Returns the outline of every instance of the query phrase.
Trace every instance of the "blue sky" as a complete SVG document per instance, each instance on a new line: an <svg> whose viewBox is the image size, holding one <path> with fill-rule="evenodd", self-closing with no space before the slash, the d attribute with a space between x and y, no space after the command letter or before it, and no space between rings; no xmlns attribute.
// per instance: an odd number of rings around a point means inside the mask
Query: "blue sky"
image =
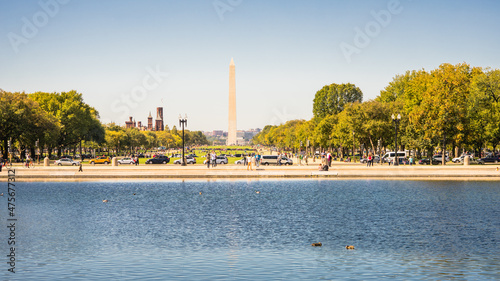
<svg viewBox="0 0 500 281"><path fill-rule="evenodd" d="M413 69L434 69L442 63L468 63L474 66L500 68L500 1L417 1L403 0L365 1L196 0L190 1L59 0L17 1L0 0L0 87L6 91L47 92L76 90L83 94L85 101L99 111L102 122L123 124L129 115L146 124L149 111L155 116L156 106L164 106L164 121L171 127L178 123L178 114L187 114L191 130L228 130L228 84L229 62L233 57L236 65L236 77L238 129L262 128L268 124L279 124L291 119L311 119L314 94L325 85L333 83L354 83L364 92L364 100L373 99L397 75Z"/></svg>

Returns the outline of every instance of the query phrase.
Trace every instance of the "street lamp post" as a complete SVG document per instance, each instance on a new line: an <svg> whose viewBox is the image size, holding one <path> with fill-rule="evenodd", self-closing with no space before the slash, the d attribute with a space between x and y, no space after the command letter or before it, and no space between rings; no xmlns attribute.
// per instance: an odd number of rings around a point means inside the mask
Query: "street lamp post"
<svg viewBox="0 0 500 281"><path fill-rule="evenodd" d="M187 126L187 114L183 119L179 113L179 124L182 128L182 159L181 164L182 166L186 166L185 153L185 140L184 131L184 127Z"/></svg>
<svg viewBox="0 0 500 281"><path fill-rule="evenodd" d="M395 125L395 160L394 164L396 167L399 163L398 151L397 140L398 127L401 119L401 115L399 114L398 113L397 117L393 114L391 115L392 119Z"/></svg>

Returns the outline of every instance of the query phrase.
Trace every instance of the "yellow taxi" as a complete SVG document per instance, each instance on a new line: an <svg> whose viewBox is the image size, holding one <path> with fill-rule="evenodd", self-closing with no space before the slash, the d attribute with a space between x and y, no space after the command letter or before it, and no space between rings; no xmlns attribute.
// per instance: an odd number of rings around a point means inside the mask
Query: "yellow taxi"
<svg viewBox="0 0 500 281"><path fill-rule="evenodd" d="M107 165L107 164L111 163L111 161L110 157L105 156L101 156L90 160L89 163L89 164L93 165L98 164L103 164Z"/></svg>

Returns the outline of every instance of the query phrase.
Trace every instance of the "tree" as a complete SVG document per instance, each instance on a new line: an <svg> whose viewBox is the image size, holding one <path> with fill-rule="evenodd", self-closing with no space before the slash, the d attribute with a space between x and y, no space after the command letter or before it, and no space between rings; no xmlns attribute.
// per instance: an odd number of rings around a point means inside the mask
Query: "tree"
<svg viewBox="0 0 500 281"><path fill-rule="evenodd" d="M481 73L480 68L472 68L465 63L456 65L447 64L443 64L437 69L430 72L431 80L425 92L422 93L422 103L413 110L418 110L418 114L414 114L416 124L422 128L424 137L429 140L435 145L441 144L442 150L446 149L446 143L450 141L455 144L460 144L466 142L466 136L470 133L467 106L468 97L470 93L470 83L473 77Z"/></svg>
<svg viewBox="0 0 500 281"><path fill-rule="evenodd" d="M476 147L479 147L487 142L489 142L495 150L500 141L500 70L490 70L473 77L471 84L471 93L468 100L468 119L470 120L472 129L469 138L470 142Z"/></svg>
<svg viewBox="0 0 500 281"><path fill-rule="evenodd" d="M99 116L97 111L94 108L83 102L82 94L73 91L69 92L55 93L47 93L39 92L29 95L30 99L36 101L44 111L54 116L59 121L60 129L60 134L56 141L56 146L61 147L78 144L81 140L96 141L104 141L103 129L101 124L98 120ZM57 153L61 154L61 148Z"/></svg>
<svg viewBox="0 0 500 281"><path fill-rule="evenodd" d="M322 119L321 120L317 125L314 130L314 137L315 135L314 141L317 145L323 148L327 148L332 146L333 144L333 130L334 126L338 123L338 115L329 115Z"/></svg>
<svg viewBox="0 0 500 281"><path fill-rule="evenodd" d="M128 148L129 148L131 152L133 152L135 148L140 147L146 144L146 139L145 135L140 132L137 128L130 128L126 129L125 134L127 135L128 143Z"/></svg>
<svg viewBox="0 0 500 281"><path fill-rule="evenodd" d="M313 113L315 117L323 118L329 115L337 114L343 111L346 104L356 102L362 102L363 95L360 89L353 84L349 83L345 84L333 84L324 86L323 88L316 93L313 103Z"/></svg>
<svg viewBox="0 0 500 281"><path fill-rule="evenodd" d="M58 135L57 120L51 117L42 110L37 103L29 99L27 94L23 93L12 93L1 90L0 93L0 134L2 142L3 151L2 152L4 156L7 156L7 148L8 140L12 140L12 145L19 140L24 152L24 148L34 148L35 141L39 139L45 141Z"/></svg>
<svg viewBox="0 0 500 281"><path fill-rule="evenodd" d="M376 100L380 102L388 103L393 102L397 100L405 99L408 89L411 88L411 81L421 73L414 70L412 71L408 71L403 75L396 75L390 83L380 93Z"/></svg>
<svg viewBox="0 0 500 281"><path fill-rule="evenodd" d="M105 139L106 143L109 148L114 148L117 152L119 155L121 147L124 147L128 146L128 140L124 130L115 130L108 128L106 128L105 132Z"/></svg>

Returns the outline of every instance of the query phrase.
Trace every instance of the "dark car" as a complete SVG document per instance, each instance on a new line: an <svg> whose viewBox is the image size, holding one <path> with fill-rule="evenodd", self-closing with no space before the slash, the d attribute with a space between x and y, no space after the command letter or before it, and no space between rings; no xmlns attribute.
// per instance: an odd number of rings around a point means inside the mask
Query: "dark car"
<svg viewBox="0 0 500 281"><path fill-rule="evenodd" d="M170 162L170 158L167 156L156 156L156 157L146 160L145 164L166 164Z"/></svg>
<svg viewBox="0 0 500 281"><path fill-rule="evenodd" d="M432 161L432 165L437 165L441 164L441 161L439 161L434 158L425 158L420 160L419 159L418 164L423 165L430 165Z"/></svg>
<svg viewBox="0 0 500 281"><path fill-rule="evenodd" d="M492 155L485 157L478 160L478 161L482 161L484 163L496 163L500 162L500 156L495 156Z"/></svg>

